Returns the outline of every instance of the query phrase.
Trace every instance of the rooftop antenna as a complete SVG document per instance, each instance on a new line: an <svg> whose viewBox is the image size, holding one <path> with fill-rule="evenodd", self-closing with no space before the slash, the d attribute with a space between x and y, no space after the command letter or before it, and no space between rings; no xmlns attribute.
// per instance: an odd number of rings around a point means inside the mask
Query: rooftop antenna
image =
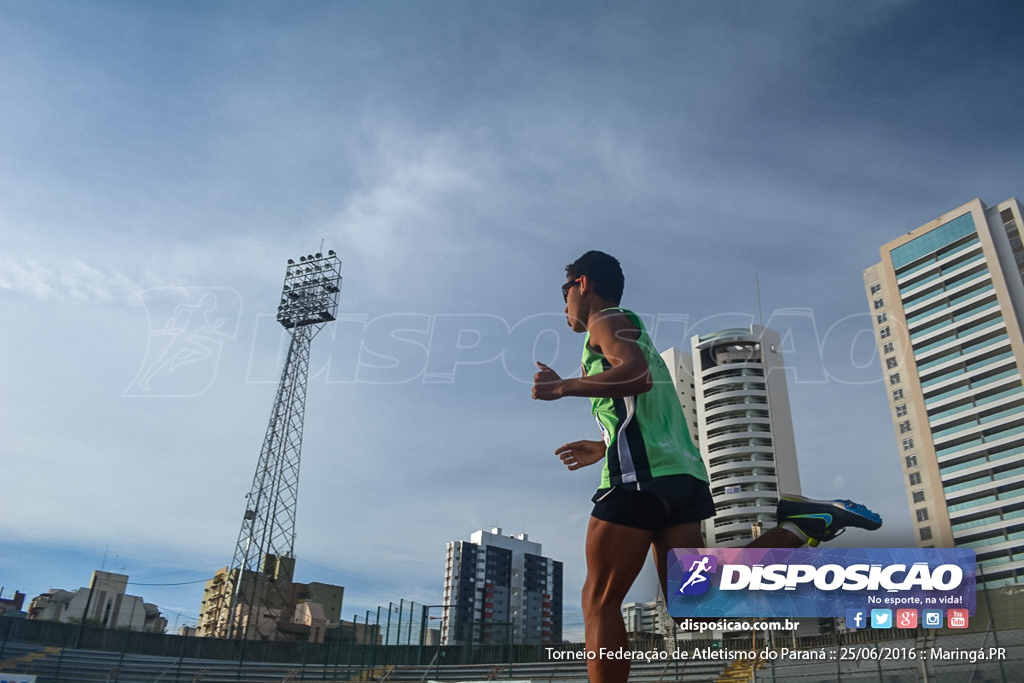
<svg viewBox="0 0 1024 683"><path fill-rule="evenodd" d="M758 313L758 323L761 328L764 329L763 314L762 309L761 296L760 292L758 275L755 271L755 284L756 294Z"/></svg>

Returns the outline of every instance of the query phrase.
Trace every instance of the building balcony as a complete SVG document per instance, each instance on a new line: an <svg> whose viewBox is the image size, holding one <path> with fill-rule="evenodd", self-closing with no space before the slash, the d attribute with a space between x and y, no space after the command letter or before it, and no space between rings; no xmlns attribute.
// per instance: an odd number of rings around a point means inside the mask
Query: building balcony
<svg viewBox="0 0 1024 683"><path fill-rule="evenodd" d="M771 443L772 433L762 425L750 425L745 429L735 428L730 431L718 431L714 434L709 434L704 437L704 442L707 446L709 453L716 450L716 446L745 445L762 445L766 443Z"/></svg>
<svg viewBox="0 0 1024 683"><path fill-rule="evenodd" d="M987 335L999 334L1006 329L1005 322L995 311L976 323L968 325L961 325L956 328L941 330L941 334L934 336L934 341L919 339L917 343L913 345L913 354L918 364L928 363L960 346L971 343L983 338Z"/></svg>
<svg viewBox="0 0 1024 683"><path fill-rule="evenodd" d="M746 445L740 452L729 454L731 453L718 452L708 457L708 466L712 468L721 466L736 462L750 463L754 464L759 463L774 463L774 452L771 444L754 446Z"/></svg>
<svg viewBox="0 0 1024 683"><path fill-rule="evenodd" d="M969 537L980 537L1000 533L1011 525L1015 526L1024 523L1024 510L1017 510L1001 512L997 509L985 511L973 511L969 514L958 516L955 520L951 514L951 525L954 539ZM968 518L979 512L988 512L985 515L973 520Z"/></svg>
<svg viewBox="0 0 1024 683"><path fill-rule="evenodd" d="M1024 540L1024 532L1006 534L999 532L986 537L973 535L968 539L956 538L956 547L961 547L974 549L980 561L991 561L1000 557L1007 557L1021 550L1021 545Z"/></svg>
<svg viewBox="0 0 1024 683"><path fill-rule="evenodd" d="M949 408L940 415L929 420L933 432L937 433L957 424L966 418L973 419L995 413L1002 412L1016 404L1024 408L1024 393L1018 385L980 397L974 397L971 401L956 407Z"/></svg>
<svg viewBox="0 0 1024 683"><path fill-rule="evenodd" d="M971 264L945 275L941 280L935 281L936 287L927 292L923 292L912 301L908 302L903 308L908 319L920 312L937 305L944 309L949 307L949 300L954 300L973 289L977 289L992 281L991 276L985 268L983 258ZM958 280L950 286L950 282L963 275L968 276ZM974 274L968 274L974 269ZM907 301L907 297L902 300Z"/></svg>
<svg viewBox="0 0 1024 683"><path fill-rule="evenodd" d="M705 397L712 396L716 396L729 391L741 391L746 392L761 391L765 390L765 379L763 376L751 375L750 376L730 377L721 377L701 381L702 391Z"/></svg>
<svg viewBox="0 0 1024 683"><path fill-rule="evenodd" d="M776 505L753 505L743 506L723 511L716 507L716 515L713 519L713 525L716 529L732 525L746 524L748 526L753 523L759 521L765 522L770 521L774 522L776 510Z"/></svg>
<svg viewBox="0 0 1024 683"><path fill-rule="evenodd" d="M713 462L721 458L743 456L753 454L774 452L771 439L739 439L716 444L708 444L708 461Z"/></svg>
<svg viewBox="0 0 1024 683"><path fill-rule="evenodd" d="M1024 465L1009 471L992 474L993 464L987 461L981 466L974 469L978 471L959 475L963 477L961 481L943 479L943 488L947 502L954 502L961 498L967 498L979 495L998 486L1006 485L1010 486L1024 484Z"/></svg>
<svg viewBox="0 0 1024 683"><path fill-rule="evenodd" d="M751 353L730 353L721 355L715 360L720 364L703 369L700 373L705 382L718 376L744 377L764 375L764 366L761 360L759 352L755 351Z"/></svg>
<svg viewBox="0 0 1024 683"><path fill-rule="evenodd" d="M710 390L705 388L702 393L706 402L710 399L721 400L750 398L756 400L767 402L767 392L763 383L757 386L739 387L729 384L725 384Z"/></svg>
<svg viewBox="0 0 1024 683"><path fill-rule="evenodd" d="M961 377L959 382L954 384L940 392L929 392L929 396L925 400L926 409L929 414L935 414L950 406L968 399L983 391L997 390L1004 386L1018 386L1020 382L1020 376L1015 367L1011 365L1009 369L982 377L975 377L972 382L968 377Z"/></svg>
<svg viewBox="0 0 1024 683"><path fill-rule="evenodd" d="M749 520L749 521L729 523L721 525L716 524L710 532L718 539L725 536L745 535L749 538L752 534L752 529L757 520ZM762 521L763 528L772 528L774 525L774 519Z"/></svg>
<svg viewBox="0 0 1024 683"><path fill-rule="evenodd" d="M762 397L753 397L747 394L734 397L704 402L704 417L707 422L720 415L733 413L742 414L749 411L769 413L769 407L766 399Z"/></svg>
<svg viewBox="0 0 1024 683"><path fill-rule="evenodd" d="M992 343L977 347L961 355L957 355L933 364L919 365L917 371L923 385L927 387L929 382L938 383L937 380L951 374L955 377L960 378L966 373L967 368L973 369L983 364L987 366L989 360L995 362L1005 358L1012 358L1012 346L1006 337L991 341Z"/></svg>
<svg viewBox="0 0 1024 683"><path fill-rule="evenodd" d="M1024 415L1019 412L1015 412L994 419L982 417L982 423L966 423L959 427L947 428L944 433L933 433L932 438L937 452L957 443L974 441L991 443L1004 437L1024 433ZM943 462L944 457L940 457L938 461ZM1019 435L1016 440L1022 440Z"/></svg>
<svg viewBox="0 0 1024 683"><path fill-rule="evenodd" d="M773 486L777 485L777 477L774 472L769 472L765 471L758 474L737 474L733 476L714 478L710 483L712 490L717 491L726 487L733 486L742 486L754 492L751 497L756 497L756 494L759 489L751 488L760 484L770 484Z"/></svg>
<svg viewBox="0 0 1024 683"><path fill-rule="evenodd" d="M965 492L957 492L946 500L951 522L955 524L959 523L961 519L990 512L998 512L1006 508L1024 506L1024 488L1011 481L1004 482L1000 481L983 488L978 492L972 494ZM1020 512L1024 513L1024 510L1017 510L1007 513Z"/></svg>
<svg viewBox="0 0 1024 683"><path fill-rule="evenodd" d="M776 476L775 462L771 460L761 461L754 461L747 459L730 461L708 466L708 474L712 481L717 481L730 478L757 475Z"/></svg>
<svg viewBox="0 0 1024 683"><path fill-rule="evenodd" d="M719 505L724 506L731 506L737 504L741 504L749 500L763 498L778 498L777 482L773 481L764 481L754 485L758 488L750 488L733 493L725 493L724 486L718 486L712 487L712 492L716 505L717 510Z"/></svg>
<svg viewBox="0 0 1024 683"><path fill-rule="evenodd" d="M722 433L730 433L738 430L749 431L755 428L759 431L771 433L771 419L766 415L747 415L741 414L722 415L718 417L707 419L705 423L706 437L712 437Z"/></svg>
<svg viewBox="0 0 1024 683"><path fill-rule="evenodd" d="M998 573L1011 571L1019 573L1024 569L1024 556L1015 556L1012 558L1000 558L978 563L982 573L977 576L977 580L980 584L983 581L987 582L998 578Z"/></svg>
<svg viewBox="0 0 1024 683"><path fill-rule="evenodd" d="M722 404L709 408L705 405L704 416L705 424L712 424L722 420L728 420L746 418L769 418L770 412L767 402L756 403L750 402L741 402L732 404Z"/></svg>
<svg viewBox="0 0 1024 683"><path fill-rule="evenodd" d="M942 256L942 258L915 266L904 271L898 275L897 282L901 289L905 288L906 284L912 281L923 281L942 273L942 269L951 264L961 263L975 255L982 254L982 248L980 242L975 239ZM902 267L896 270L903 270Z"/></svg>
<svg viewBox="0 0 1024 683"><path fill-rule="evenodd" d="M933 379L922 383L922 389L927 401L948 395L954 395L959 396L961 388L965 386L975 387L982 386L991 379L1000 378L1009 374L1020 378L1013 353L1007 352L996 357L984 359L984 363L976 363L965 371L949 373L948 375L940 375Z"/></svg>
<svg viewBox="0 0 1024 683"><path fill-rule="evenodd" d="M941 298L948 298L951 292L961 292L964 285L971 286L977 286L980 281L991 280L983 254L979 253L962 263L954 270L938 275L934 275L926 280L907 287L900 287L900 297L904 304L905 310L923 310L929 304Z"/></svg>
<svg viewBox="0 0 1024 683"><path fill-rule="evenodd" d="M994 291L986 291L947 307L941 308L926 316L907 322L909 335L913 345L919 345L949 332L950 328L962 329L968 327L1001 309Z"/></svg>

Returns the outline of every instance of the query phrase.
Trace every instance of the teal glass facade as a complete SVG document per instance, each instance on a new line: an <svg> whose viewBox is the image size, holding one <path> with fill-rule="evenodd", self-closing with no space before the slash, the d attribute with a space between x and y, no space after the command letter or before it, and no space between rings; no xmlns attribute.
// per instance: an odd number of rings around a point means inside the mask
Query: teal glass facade
<svg viewBox="0 0 1024 683"><path fill-rule="evenodd" d="M890 252L894 268L898 271L905 266L927 255L937 253L944 247L956 242L965 236L976 232L973 218L969 212L895 249Z"/></svg>

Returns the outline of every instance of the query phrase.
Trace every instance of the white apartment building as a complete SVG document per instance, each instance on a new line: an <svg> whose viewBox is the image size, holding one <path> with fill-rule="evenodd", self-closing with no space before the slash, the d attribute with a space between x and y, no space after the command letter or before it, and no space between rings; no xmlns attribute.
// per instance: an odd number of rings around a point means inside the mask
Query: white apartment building
<svg viewBox="0 0 1024 683"><path fill-rule="evenodd" d="M787 384L779 334L770 328L753 325L748 328L730 329L692 337L690 353L674 348L661 354L672 375L693 436L707 467L717 515L704 524L705 543L718 547L737 547L745 545L761 531L774 527L776 503L780 492L799 494L801 490Z"/></svg>
<svg viewBox="0 0 1024 683"><path fill-rule="evenodd" d="M1024 577L1024 395L1021 376L1024 357L1024 245L1021 234L1022 204L1013 198L990 208L977 198L881 246L881 262L864 271L864 284L872 315L898 447L898 453L917 543L923 547L969 547L975 549L982 574L977 579L991 587L1020 583Z"/></svg>
<svg viewBox="0 0 1024 683"><path fill-rule="evenodd" d="M145 603L141 597L126 594L129 576L101 571L94 571L89 587L83 587L73 591L53 589L34 598L29 609L29 618L33 619L66 623L84 623L104 628L163 633L168 623L155 605Z"/></svg>
<svg viewBox="0 0 1024 683"><path fill-rule="evenodd" d="M447 543L447 552L441 636L443 644L503 644L514 643L533 644L562 642L562 562L541 556L542 545L528 540L527 534L504 536L500 527L488 531L475 531L469 541L455 541Z"/></svg>

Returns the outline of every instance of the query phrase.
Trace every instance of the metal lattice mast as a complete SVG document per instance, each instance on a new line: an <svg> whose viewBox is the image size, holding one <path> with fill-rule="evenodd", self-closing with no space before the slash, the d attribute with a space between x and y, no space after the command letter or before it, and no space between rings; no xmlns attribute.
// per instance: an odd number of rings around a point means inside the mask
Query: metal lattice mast
<svg viewBox="0 0 1024 683"><path fill-rule="evenodd" d="M220 633L230 638L273 639L279 621L290 606L299 475L307 381L311 343L323 325L335 319L341 282L340 261L332 250L325 256L319 253L300 258L299 263L289 259L277 320L292 335L259 460L249 494L232 562L229 569L227 613L218 619Z"/></svg>

